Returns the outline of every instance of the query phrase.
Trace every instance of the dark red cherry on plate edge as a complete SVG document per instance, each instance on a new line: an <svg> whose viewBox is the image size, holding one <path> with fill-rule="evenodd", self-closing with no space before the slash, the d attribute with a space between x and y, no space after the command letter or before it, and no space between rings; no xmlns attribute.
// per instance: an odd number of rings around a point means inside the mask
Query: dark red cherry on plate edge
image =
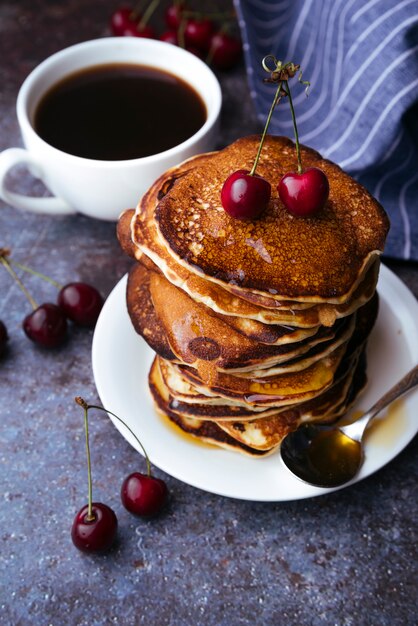
<svg viewBox="0 0 418 626"><path fill-rule="evenodd" d="M251 171L245 170L238 170L229 175L223 185L221 192L221 202L224 209L231 217L242 219L256 219L264 212L268 205L271 193L271 185L267 180L255 173L263 145L274 109L283 97L288 97L294 127L297 162L297 172L287 172L281 179L277 187L280 199L288 212L296 217L311 217L316 215L325 205L328 199L329 191L329 184L327 176L320 168L312 167L303 170L301 160L299 140L295 115L288 80L294 76L300 68L296 65L290 62L283 64L270 54L262 60L263 69L269 72L270 76L267 82L279 83L271 106ZM267 61L273 59L274 69L268 68ZM299 73L299 81L309 85L306 81L302 81Z"/></svg>

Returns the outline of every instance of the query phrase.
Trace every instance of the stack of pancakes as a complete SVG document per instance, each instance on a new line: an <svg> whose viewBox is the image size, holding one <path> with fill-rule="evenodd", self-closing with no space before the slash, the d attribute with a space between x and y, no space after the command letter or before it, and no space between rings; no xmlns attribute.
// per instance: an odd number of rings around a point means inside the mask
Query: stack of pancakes
<svg viewBox="0 0 418 626"><path fill-rule="evenodd" d="M289 214L278 197L277 185L282 175L297 168L295 145L284 137L267 137L256 172L270 182L273 192L266 212L257 220L235 220L221 206L220 192L225 179L237 169L251 169L259 142L258 135L241 139L220 151L194 157L160 177L142 199L136 210L125 211L118 223L118 237L123 249L137 260L128 278L127 305L134 328L156 353L148 380L157 410L187 432L203 440L259 457L274 451L287 433L307 421L332 421L345 412L366 383L365 345L377 315L376 287L381 253L389 225L385 211L360 184L311 149L301 146L302 165L320 167L329 178L330 192L328 203L315 217L299 218Z"/></svg>

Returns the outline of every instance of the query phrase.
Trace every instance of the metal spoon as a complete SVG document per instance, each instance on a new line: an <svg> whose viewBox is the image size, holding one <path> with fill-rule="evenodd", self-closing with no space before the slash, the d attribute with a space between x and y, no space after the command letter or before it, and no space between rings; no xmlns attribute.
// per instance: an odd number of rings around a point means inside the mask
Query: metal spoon
<svg viewBox="0 0 418 626"><path fill-rule="evenodd" d="M418 384L418 365L411 370L361 417L353 423L345 426L339 426L342 420L331 425L319 424L306 424L289 434L283 439L280 449L282 459L289 470L303 481L316 486L325 487L338 487L353 479L357 474L364 460L364 452L362 439L367 427L373 418L391 403L412 388Z"/></svg>

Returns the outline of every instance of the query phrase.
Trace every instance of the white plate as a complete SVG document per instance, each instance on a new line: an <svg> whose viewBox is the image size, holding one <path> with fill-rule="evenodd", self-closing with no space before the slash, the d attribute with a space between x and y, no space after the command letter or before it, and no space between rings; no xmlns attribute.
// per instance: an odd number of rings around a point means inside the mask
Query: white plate
<svg viewBox="0 0 418 626"><path fill-rule="evenodd" d="M218 495L256 501L284 501L313 497L333 490L309 486L291 475L283 465L277 453L265 458L252 459L238 453L196 443L189 437L183 436L155 413L148 388L147 376L154 354L139 335L134 332L126 308L125 299L126 275L116 286L105 303L95 329L92 350L92 361L94 378L103 406L122 418L141 440L153 464L172 476L188 484ZM380 305L378 319L369 341L368 358L369 386L353 409L364 411L418 362L418 304L413 294L388 268L382 266L378 286ZM411 441L418 429L418 392L412 391L396 403L378 418L366 440L365 461L359 474L353 482L363 479L389 462ZM110 416L116 427L133 447L141 451L135 439L124 426Z"/></svg>

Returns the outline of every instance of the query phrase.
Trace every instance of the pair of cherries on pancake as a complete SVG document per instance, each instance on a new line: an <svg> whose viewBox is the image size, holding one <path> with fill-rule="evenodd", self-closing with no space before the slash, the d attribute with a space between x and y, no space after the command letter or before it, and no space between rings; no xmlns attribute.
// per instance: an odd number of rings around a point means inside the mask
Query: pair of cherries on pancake
<svg viewBox="0 0 418 626"><path fill-rule="evenodd" d="M297 172L288 172L281 179L277 187L280 199L290 214L300 217L310 217L316 215L326 204L329 193L329 183L325 174L320 168L312 167L303 170L301 160L300 147L295 114L289 85L288 81L299 72L299 81L309 87L309 81L302 81L300 66L291 62L283 63L279 61L272 55L268 55L262 61L262 68L269 73L269 78L265 82L277 83L277 87L260 141L257 153L251 171L245 170L239 170L231 174L226 180L221 191L221 203L226 212L234 218L243 219L254 219L260 216L267 208L271 195L271 185L266 179L256 173L256 169L274 109L283 97L287 97L291 111L294 130L297 162ZM273 67L270 66L273 61Z"/></svg>
<svg viewBox="0 0 418 626"><path fill-rule="evenodd" d="M288 212L295 216L302 217L308 217L316 215L324 206L328 198L329 190L329 185L327 177L321 169L312 166L301 173L291 172L284 175L278 185L279 196ZM255 219L261 215L267 207L271 196L271 185L267 180L256 173L252 174L247 170L238 170L229 176L223 186L221 193L221 202L226 212L233 217L239 219Z"/></svg>
<svg viewBox="0 0 418 626"><path fill-rule="evenodd" d="M75 397L76 403L84 409L84 421L86 442L88 477L88 503L79 510L74 518L71 530L71 537L74 545L83 552L103 552L111 548L116 538L118 523L115 512L106 504L92 501L92 487L88 421L88 410L93 409L104 411L110 414L127 428L142 449L147 463L147 475L140 472L133 472L123 480L120 494L122 503L128 511L139 517L152 517L161 512L167 500L168 490L165 481L152 476L150 460L142 444L136 435L120 417L100 406L90 405L80 397Z"/></svg>

